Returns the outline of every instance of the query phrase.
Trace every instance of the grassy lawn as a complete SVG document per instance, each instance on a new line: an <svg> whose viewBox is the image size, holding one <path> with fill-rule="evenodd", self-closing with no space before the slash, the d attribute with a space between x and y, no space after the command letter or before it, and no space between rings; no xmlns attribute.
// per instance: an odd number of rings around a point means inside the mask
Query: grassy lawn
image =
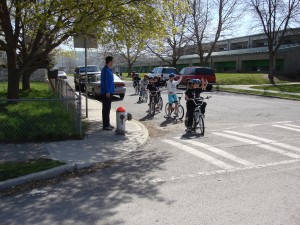
<svg viewBox="0 0 300 225"><path fill-rule="evenodd" d="M225 91L234 93L238 93L254 95L259 95L269 97L275 97L287 99L300 100L300 96L290 94L274 93L265 92L252 90L247 90L232 88L231 88L220 87L216 89L219 91Z"/></svg>
<svg viewBox="0 0 300 225"><path fill-rule="evenodd" d="M0 118L1 122L0 127L0 142L20 142L62 140L79 137L79 136L73 116L71 116L71 110L68 112L62 102L52 101L50 100L57 98L53 92L49 88L48 84L36 82L37 83L31 83L31 91L20 91L20 99L27 99L16 104L8 103L6 101L6 95L7 91L0 86ZM40 100L30 100L34 98L42 99Z"/></svg>
<svg viewBox="0 0 300 225"><path fill-rule="evenodd" d="M267 74L260 74L242 73L216 73L216 79L217 85L251 85L268 84L270 83ZM284 83L284 81L281 81L275 78L275 82L278 83Z"/></svg>
<svg viewBox="0 0 300 225"><path fill-rule="evenodd" d="M33 160L25 162L13 162L1 163L0 166L0 182L3 181L25 175L45 170L53 168L59 166L64 165L65 163L48 159L35 159L37 160Z"/></svg>
<svg viewBox="0 0 300 225"><path fill-rule="evenodd" d="M275 85L277 86L272 85L256 86L252 86L251 88L264 90L268 91L267 90L277 91L286 92L296 93L300 93L300 84L290 84L288 85Z"/></svg>

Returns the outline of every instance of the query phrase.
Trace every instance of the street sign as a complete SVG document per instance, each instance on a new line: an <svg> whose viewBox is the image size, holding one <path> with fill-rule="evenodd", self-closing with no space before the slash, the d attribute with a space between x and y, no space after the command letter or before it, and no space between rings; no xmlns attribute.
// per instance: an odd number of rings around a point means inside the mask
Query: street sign
<svg viewBox="0 0 300 225"><path fill-rule="evenodd" d="M97 48L97 40L96 38L91 36L77 35L78 36L74 36L74 48ZM86 41L86 45L85 47L85 42ZM87 39L85 40L83 39Z"/></svg>

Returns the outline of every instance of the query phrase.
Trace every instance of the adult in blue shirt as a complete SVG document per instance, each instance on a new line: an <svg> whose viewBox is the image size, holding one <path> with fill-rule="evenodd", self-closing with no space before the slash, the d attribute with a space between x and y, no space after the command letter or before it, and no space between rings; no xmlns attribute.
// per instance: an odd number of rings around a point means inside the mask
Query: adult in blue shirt
<svg viewBox="0 0 300 225"><path fill-rule="evenodd" d="M114 128L110 123L110 112L111 108L112 96L114 92L114 79L112 69L111 70L113 63L113 57L111 56L107 56L105 60L106 64L103 68L101 72L101 79L100 96L102 103L102 112L103 130L111 130Z"/></svg>

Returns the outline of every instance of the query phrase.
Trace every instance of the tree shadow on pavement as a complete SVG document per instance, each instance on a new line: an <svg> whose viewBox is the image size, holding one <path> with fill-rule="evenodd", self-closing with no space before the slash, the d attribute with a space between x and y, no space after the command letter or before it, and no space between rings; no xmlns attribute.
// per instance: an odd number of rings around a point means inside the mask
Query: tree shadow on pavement
<svg viewBox="0 0 300 225"><path fill-rule="evenodd" d="M119 159L114 166L110 168L100 170L95 173L88 176L78 177L72 178L58 184L37 189L29 192L1 198L0 207L1 213L0 218L1 224L106 224L128 224L136 214L147 214L148 208L140 208L136 213L136 205L139 204L143 205L147 204L152 205L162 204L171 205L177 200L173 199L167 199L160 194L159 187L164 183L158 183L152 174L156 171L164 170L163 164L171 157L168 153L159 151L156 149L149 151L145 151L141 150L128 154L126 158Z"/></svg>

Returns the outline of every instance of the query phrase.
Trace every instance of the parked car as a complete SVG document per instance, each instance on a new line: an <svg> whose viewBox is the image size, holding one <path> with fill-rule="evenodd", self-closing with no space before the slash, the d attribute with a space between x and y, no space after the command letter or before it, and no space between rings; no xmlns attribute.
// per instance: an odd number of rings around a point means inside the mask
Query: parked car
<svg viewBox="0 0 300 225"><path fill-rule="evenodd" d="M92 95L95 99L99 98L100 94L100 90L101 74L97 74L92 76L90 81L87 85L87 92L86 90L87 95ZM113 94L113 95L117 95L122 99L125 97L126 89L124 81L120 79L118 75L114 74L114 82L115 90Z"/></svg>
<svg viewBox="0 0 300 225"><path fill-rule="evenodd" d="M58 71L58 78L65 79L67 79L67 74L63 71Z"/></svg>
<svg viewBox="0 0 300 225"><path fill-rule="evenodd" d="M150 77L158 77L161 84L161 85L165 85L166 81L168 81L169 80L169 76L171 73L178 74L178 72L176 68L174 67L156 67L147 75Z"/></svg>
<svg viewBox="0 0 300 225"><path fill-rule="evenodd" d="M216 77L213 69L208 67L185 67L179 72L179 76L182 76L182 79L179 85L183 85L187 87L188 83L189 80L194 79L199 79L201 80L202 78L207 79L210 85L216 83Z"/></svg>
<svg viewBox="0 0 300 225"><path fill-rule="evenodd" d="M90 81L92 76L96 75L101 74L101 72L100 68L96 65L87 65L86 69L85 70L85 66L79 66L75 68L74 75L75 90L78 91L81 89L81 91L85 91L85 79L86 81L85 73L87 72L88 79L88 83Z"/></svg>

